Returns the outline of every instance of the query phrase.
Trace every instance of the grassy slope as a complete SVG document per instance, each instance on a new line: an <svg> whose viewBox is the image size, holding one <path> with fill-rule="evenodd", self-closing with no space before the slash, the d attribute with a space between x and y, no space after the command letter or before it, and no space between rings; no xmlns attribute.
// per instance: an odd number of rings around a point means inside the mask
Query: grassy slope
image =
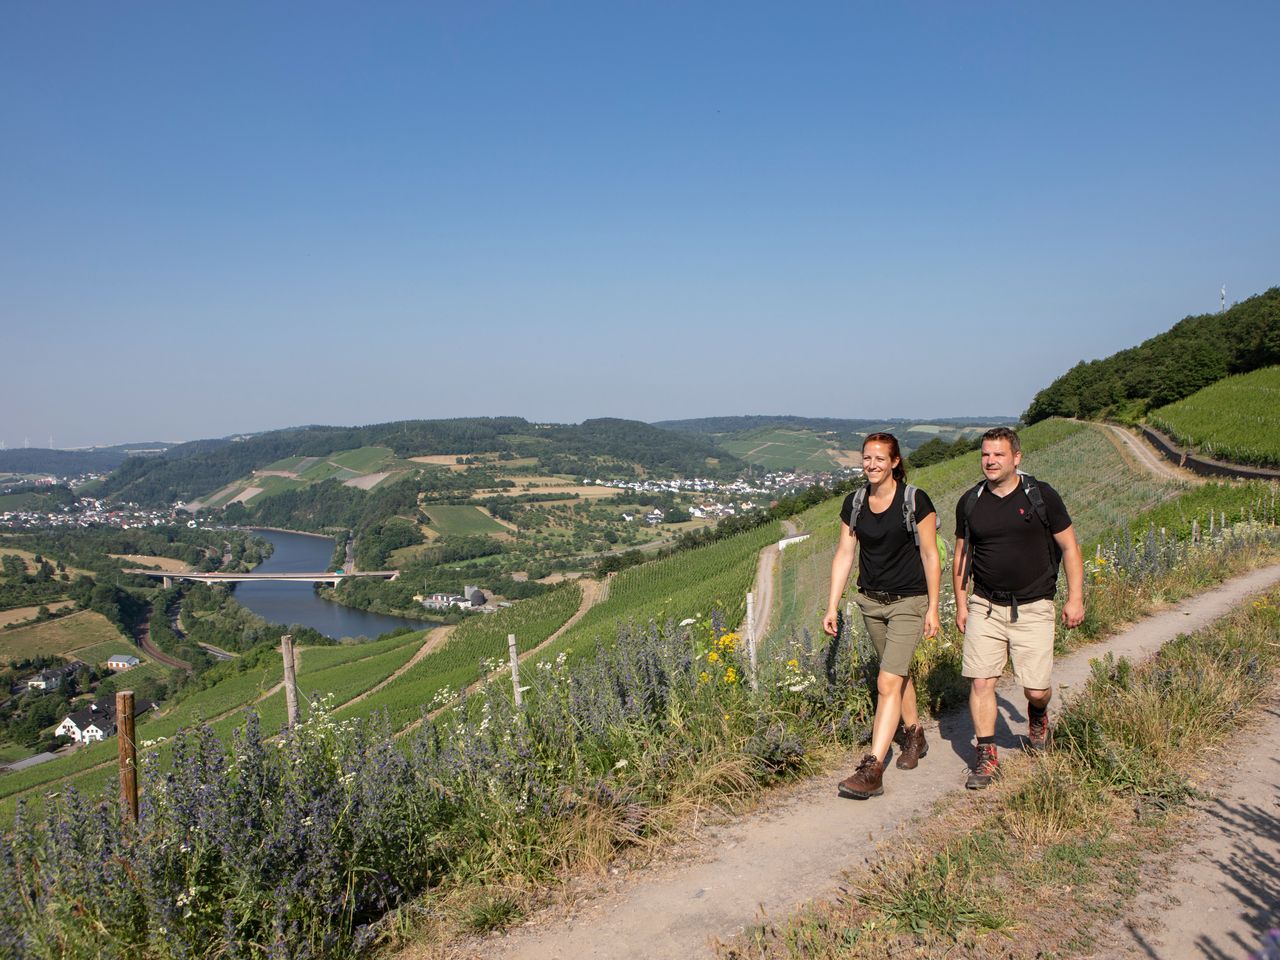
<svg viewBox="0 0 1280 960"><path fill-rule="evenodd" d="M1180 443L1196 447L1209 456L1233 462L1249 464L1280 465L1280 366L1274 366L1221 380L1184 399L1151 412L1147 419L1156 427L1170 434Z"/></svg>

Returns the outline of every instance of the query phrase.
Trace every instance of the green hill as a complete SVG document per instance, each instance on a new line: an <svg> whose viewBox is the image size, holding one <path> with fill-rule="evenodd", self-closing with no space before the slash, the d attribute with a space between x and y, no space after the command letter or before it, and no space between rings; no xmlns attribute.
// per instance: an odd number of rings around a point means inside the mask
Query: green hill
<svg viewBox="0 0 1280 960"><path fill-rule="evenodd" d="M1080 362L1036 395L1022 419L1029 424L1055 416L1089 418L1107 416L1136 421L1150 409L1178 401L1223 378L1280 363L1280 287L1276 287L1237 304L1223 313L1187 317L1165 332L1107 358Z"/></svg>
<svg viewBox="0 0 1280 960"><path fill-rule="evenodd" d="M327 462L346 452L363 451L350 462L336 465L358 476L378 448L385 448L380 456L403 460L421 456L466 457L489 454L501 459L535 458L545 473L582 475L607 470L639 470L658 476L733 473L743 464L704 439L660 429L641 422L607 418L588 420L580 424L536 424L517 417L401 421L358 427L309 426L268 432L254 436L197 441L173 447L157 457L129 457L100 490L102 496L147 505L200 500L271 465L297 458L315 458Z"/></svg>
<svg viewBox="0 0 1280 960"><path fill-rule="evenodd" d="M1152 411L1147 418L1151 425L1167 433L1181 444L1197 448L1205 455L1230 462L1280 467L1280 366L1273 366L1248 373L1223 379L1184 399Z"/></svg>

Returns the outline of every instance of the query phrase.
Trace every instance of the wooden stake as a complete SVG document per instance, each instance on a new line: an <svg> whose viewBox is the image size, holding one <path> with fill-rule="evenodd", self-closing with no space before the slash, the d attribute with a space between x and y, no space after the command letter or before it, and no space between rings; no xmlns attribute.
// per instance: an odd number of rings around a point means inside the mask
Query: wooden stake
<svg viewBox="0 0 1280 960"><path fill-rule="evenodd" d="M515 634L508 634L508 643L509 657L513 688L514 700L517 709L522 709L522 693L519 678L519 663Z"/></svg>
<svg viewBox="0 0 1280 960"><path fill-rule="evenodd" d="M117 691L116 696L116 720L122 807L127 818L136 823L139 817L139 806L137 772L137 754L135 738L135 703L133 691Z"/></svg>
<svg viewBox="0 0 1280 960"><path fill-rule="evenodd" d="M298 701L295 668L294 651L291 634L286 634L281 637L281 644L283 663L284 686L287 709L287 725L291 730L298 722Z"/></svg>
<svg viewBox="0 0 1280 960"><path fill-rule="evenodd" d="M748 592L746 600L746 627L750 672L750 684L753 691L758 690L757 667L757 655L754 616L754 592Z"/></svg>

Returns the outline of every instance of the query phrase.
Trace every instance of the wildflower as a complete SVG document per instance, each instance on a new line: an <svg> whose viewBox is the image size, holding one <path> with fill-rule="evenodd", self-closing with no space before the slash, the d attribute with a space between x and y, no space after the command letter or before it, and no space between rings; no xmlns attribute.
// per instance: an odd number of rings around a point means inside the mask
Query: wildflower
<svg viewBox="0 0 1280 960"><path fill-rule="evenodd" d="M708 683L710 680L710 676L706 671L702 671L699 676L699 683L700 685Z"/></svg>
<svg viewBox="0 0 1280 960"><path fill-rule="evenodd" d="M737 674L735 669L732 666L727 668L724 677L724 682L727 684L734 684L737 680Z"/></svg>
<svg viewBox="0 0 1280 960"><path fill-rule="evenodd" d="M710 663L714 663L719 661L720 657L718 653L713 650L707 654L707 661Z"/></svg>
<svg viewBox="0 0 1280 960"><path fill-rule="evenodd" d="M798 670L799 666L798 660L793 658L787 661L786 666L793 670Z"/></svg>

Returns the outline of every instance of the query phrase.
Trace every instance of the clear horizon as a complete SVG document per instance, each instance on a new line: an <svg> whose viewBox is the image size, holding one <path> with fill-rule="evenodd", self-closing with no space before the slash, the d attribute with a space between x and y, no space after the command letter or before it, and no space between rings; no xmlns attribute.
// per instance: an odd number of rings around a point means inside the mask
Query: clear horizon
<svg viewBox="0 0 1280 960"><path fill-rule="evenodd" d="M0 154L0 309L5 357L0 442L68 448L170 438L199 439L306 424L356 425L405 419L507 415L560 423L609 416L653 422L764 408L835 418L958 416L977 409L1018 417L1036 392L1078 361L1106 356L1217 306L1223 282L1229 305L1280 283L1280 192L1275 189L1280 10L1269 4L1031 7L1003 1L978 8L941 4L686 5L492 4L450 9L394 2L368 9L318 4L94 7L24 4L11 9L0 42L4 152Z"/></svg>

